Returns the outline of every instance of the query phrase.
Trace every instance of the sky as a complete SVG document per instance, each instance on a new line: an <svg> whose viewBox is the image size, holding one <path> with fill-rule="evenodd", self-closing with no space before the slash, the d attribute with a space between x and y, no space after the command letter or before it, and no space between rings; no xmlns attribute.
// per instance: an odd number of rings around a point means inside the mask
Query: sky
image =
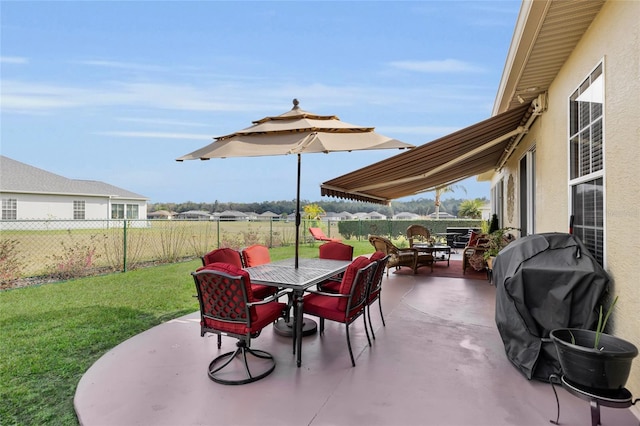
<svg viewBox="0 0 640 426"><path fill-rule="evenodd" d="M490 117L521 3L515 0L491 1L186 1L0 1L1 32L0 37L0 154L69 178L102 181L145 196L152 203L175 202L248 202L295 200L297 160L296 155L175 162L177 158L212 142L214 138L248 127L256 120L290 111L295 97L303 110L322 115L336 115L344 122L375 128L376 132L417 146ZM400 153L396 150L380 150L302 155L301 198L308 201L339 200L320 196L320 183ZM470 178L459 183L458 190L442 198L489 198L489 183ZM433 191L402 199L434 198Z"/></svg>

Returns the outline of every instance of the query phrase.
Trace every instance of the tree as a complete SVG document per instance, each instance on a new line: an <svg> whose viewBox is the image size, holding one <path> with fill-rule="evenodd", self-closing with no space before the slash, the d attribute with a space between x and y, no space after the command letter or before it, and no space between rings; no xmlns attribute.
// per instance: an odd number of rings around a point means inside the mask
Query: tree
<svg viewBox="0 0 640 426"><path fill-rule="evenodd" d="M435 207L436 219L439 219L439 213L441 202L441 195L448 192L453 192L457 189L462 189L466 193L466 188L460 185L443 185L445 186L435 187Z"/></svg>
<svg viewBox="0 0 640 426"><path fill-rule="evenodd" d="M466 200L461 203L458 212L458 216L461 217L468 218L477 219L481 218L482 212L481 214L482 200L478 199L472 200Z"/></svg>

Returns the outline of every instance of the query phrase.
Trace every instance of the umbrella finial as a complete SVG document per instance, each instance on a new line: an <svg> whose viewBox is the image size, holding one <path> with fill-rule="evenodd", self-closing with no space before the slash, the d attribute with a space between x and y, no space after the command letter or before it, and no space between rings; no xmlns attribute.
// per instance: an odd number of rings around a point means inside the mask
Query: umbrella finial
<svg viewBox="0 0 640 426"><path fill-rule="evenodd" d="M293 100L293 105L294 105L292 109L293 110L299 109L299 102L295 97Z"/></svg>

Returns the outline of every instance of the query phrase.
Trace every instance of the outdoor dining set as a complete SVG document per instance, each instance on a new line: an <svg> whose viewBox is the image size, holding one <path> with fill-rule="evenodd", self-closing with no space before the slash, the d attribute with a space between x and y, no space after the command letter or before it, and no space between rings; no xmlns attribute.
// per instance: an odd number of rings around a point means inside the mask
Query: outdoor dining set
<svg viewBox="0 0 640 426"><path fill-rule="evenodd" d="M257 337L266 326L273 324L275 333L291 336L293 353L298 367L302 365L302 337L317 330L316 322L302 315L310 315L319 318L319 332L323 334L325 319L345 324L346 338L352 365L355 366L348 326L362 316L369 347L374 336L369 308L377 299L384 326L380 297L382 280L389 256L377 251L369 257L360 256L353 259L353 247L338 241L330 241L319 246L319 258L275 261L270 260L268 248L260 245L253 245L241 250L222 248L211 251L202 257L203 266L192 273L196 287L201 317L201 337L210 332L218 335L217 345L220 350L222 335L237 339L236 350L219 355L209 364L208 377L217 383L238 385L258 381L275 370L275 360L271 354L251 347L251 340ZM286 302L279 301L286 295Z"/></svg>

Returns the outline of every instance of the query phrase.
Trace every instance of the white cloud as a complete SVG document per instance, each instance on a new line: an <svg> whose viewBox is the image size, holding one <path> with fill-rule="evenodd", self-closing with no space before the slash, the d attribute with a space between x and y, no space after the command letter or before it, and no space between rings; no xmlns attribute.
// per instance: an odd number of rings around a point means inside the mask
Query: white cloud
<svg viewBox="0 0 640 426"><path fill-rule="evenodd" d="M9 64L24 64L28 63L28 59L24 57L18 57L0 56L0 63Z"/></svg>
<svg viewBox="0 0 640 426"><path fill-rule="evenodd" d="M109 131L105 132L95 132L95 134L99 135L129 138L142 138L165 139L177 139L202 140L212 142L212 136L210 135L186 133L177 133L155 132L122 131Z"/></svg>
<svg viewBox="0 0 640 426"><path fill-rule="evenodd" d="M454 59L447 59L443 60L419 61L395 61L390 63L389 65L394 68L411 71L431 73L445 73L454 72L458 73L473 72L483 72L483 69L470 63Z"/></svg>

